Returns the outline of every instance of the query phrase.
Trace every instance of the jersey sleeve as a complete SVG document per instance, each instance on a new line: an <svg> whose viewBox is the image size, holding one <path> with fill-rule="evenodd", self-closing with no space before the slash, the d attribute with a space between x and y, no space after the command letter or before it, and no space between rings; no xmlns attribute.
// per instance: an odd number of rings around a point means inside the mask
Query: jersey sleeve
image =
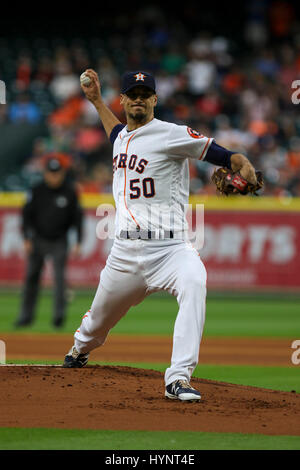
<svg viewBox="0 0 300 470"><path fill-rule="evenodd" d="M198 132L199 131L194 130L189 127L181 125L173 125L169 134L168 139L166 144L167 148L167 153L169 158L176 159L181 159L188 158L200 160L204 159L213 139L206 137Z"/></svg>
<svg viewBox="0 0 300 470"><path fill-rule="evenodd" d="M121 124L117 124L112 130L109 138L111 143L114 144L115 141L118 135L125 126L126 125L119 123Z"/></svg>
<svg viewBox="0 0 300 470"><path fill-rule="evenodd" d="M226 167L231 170L231 157L235 152L230 151L223 147L217 144L213 141L210 146L204 158L204 161L206 161L214 165L225 167Z"/></svg>

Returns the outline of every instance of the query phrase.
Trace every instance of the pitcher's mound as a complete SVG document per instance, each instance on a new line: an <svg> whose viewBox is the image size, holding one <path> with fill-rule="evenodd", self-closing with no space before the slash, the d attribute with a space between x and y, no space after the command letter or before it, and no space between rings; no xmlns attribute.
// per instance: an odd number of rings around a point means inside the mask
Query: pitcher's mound
<svg viewBox="0 0 300 470"><path fill-rule="evenodd" d="M197 403L188 403L164 398L164 387L163 374L157 371L115 366L88 366L83 369L65 369L53 366L0 366L0 427L37 427L136 430L171 430L254 433L274 435L300 435L300 394L292 392L284 392L193 378L190 384L201 392L202 400Z"/></svg>

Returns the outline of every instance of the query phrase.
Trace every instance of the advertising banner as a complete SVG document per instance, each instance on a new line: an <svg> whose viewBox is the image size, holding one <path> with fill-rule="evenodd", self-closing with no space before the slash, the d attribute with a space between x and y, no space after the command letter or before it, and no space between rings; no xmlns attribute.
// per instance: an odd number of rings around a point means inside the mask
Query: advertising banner
<svg viewBox="0 0 300 470"><path fill-rule="evenodd" d="M300 290L300 211L253 210L221 209L211 208L205 204L204 217L204 236L203 245L199 252L208 272L208 289L262 289L267 288ZM100 272L104 266L113 242L112 238L99 239L99 223L103 225L103 216L94 208L85 207L84 232L81 257L77 258L69 258L67 269L68 286L97 287ZM21 228L20 207L0 207L0 285L20 285L24 279L26 260L24 256ZM50 260L46 260L41 281L46 285L52 283L52 265ZM188 220L194 216L192 211L188 215ZM70 243L72 243L72 234L70 234Z"/></svg>
<svg viewBox="0 0 300 470"><path fill-rule="evenodd" d="M256 212L252 213L226 212L205 212L204 246L200 251L201 257L207 269L208 275L208 287L243 287L253 287L257 288L268 287L289 288L296 287L300 288L300 263L299 259L300 247L300 213L290 213Z"/></svg>

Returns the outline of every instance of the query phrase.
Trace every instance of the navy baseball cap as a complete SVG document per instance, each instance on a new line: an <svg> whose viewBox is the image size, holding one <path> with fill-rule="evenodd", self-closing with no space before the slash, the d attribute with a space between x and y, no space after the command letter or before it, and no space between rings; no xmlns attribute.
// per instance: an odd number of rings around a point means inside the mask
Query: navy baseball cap
<svg viewBox="0 0 300 470"><path fill-rule="evenodd" d="M124 94L136 86L142 85L150 89L155 93L156 91L156 86L154 78L150 73L138 71L136 72L127 72L123 75L122 80L121 89L121 93Z"/></svg>

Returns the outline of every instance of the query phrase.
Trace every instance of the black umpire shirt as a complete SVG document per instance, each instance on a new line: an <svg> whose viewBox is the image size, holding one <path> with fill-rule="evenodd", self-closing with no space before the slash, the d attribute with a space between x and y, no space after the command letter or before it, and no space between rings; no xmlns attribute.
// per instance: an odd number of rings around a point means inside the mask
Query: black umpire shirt
<svg viewBox="0 0 300 470"><path fill-rule="evenodd" d="M36 186L30 191L22 212L22 230L25 239L32 239L35 235L48 240L56 240L67 236L67 232L71 227L75 228L77 236L77 242L80 243L82 238L82 226L83 214L73 184L65 180L59 188L51 188L44 181Z"/></svg>

